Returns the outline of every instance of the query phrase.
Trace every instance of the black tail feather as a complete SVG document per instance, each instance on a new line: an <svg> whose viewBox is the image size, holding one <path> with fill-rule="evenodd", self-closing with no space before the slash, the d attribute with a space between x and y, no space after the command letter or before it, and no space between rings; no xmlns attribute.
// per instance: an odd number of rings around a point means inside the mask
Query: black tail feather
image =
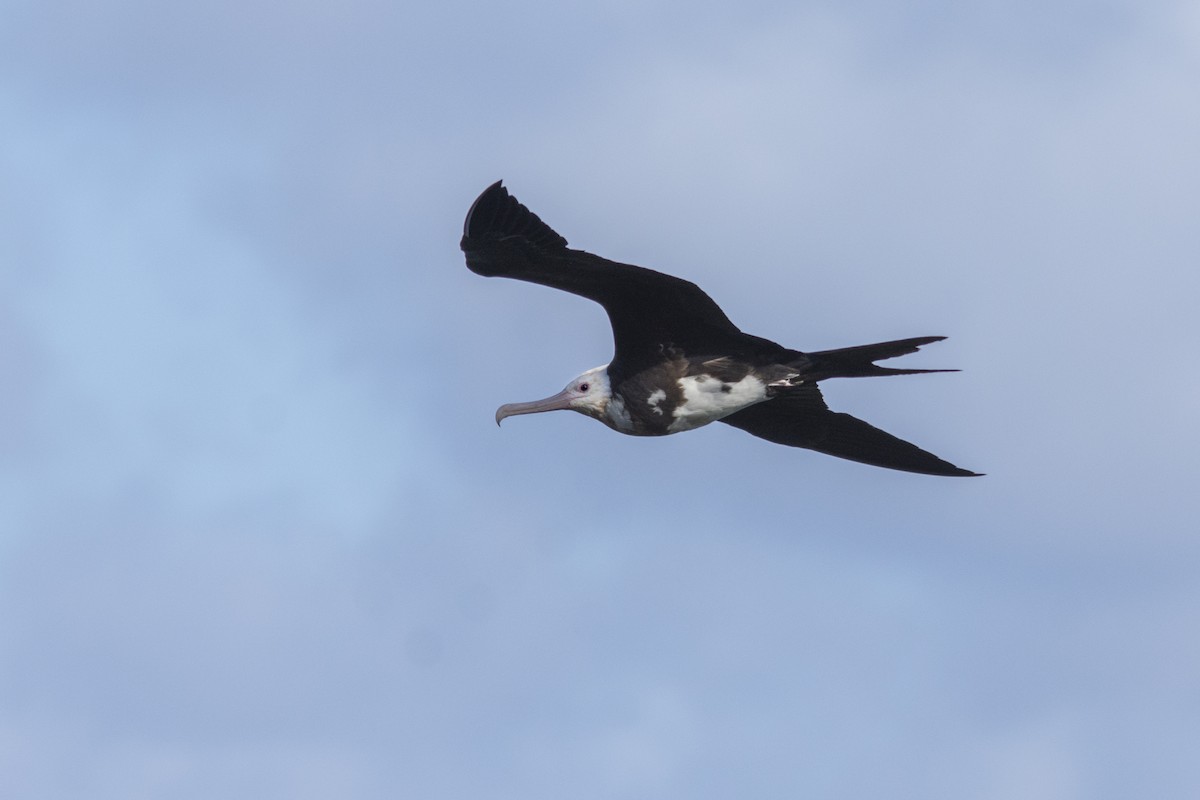
<svg viewBox="0 0 1200 800"><path fill-rule="evenodd" d="M802 377L814 381L837 377L862 377L949 372L959 371L952 369L911 369L882 367L872 362L892 358L917 352L921 346L943 340L945 336L926 336L803 354L808 363Z"/></svg>

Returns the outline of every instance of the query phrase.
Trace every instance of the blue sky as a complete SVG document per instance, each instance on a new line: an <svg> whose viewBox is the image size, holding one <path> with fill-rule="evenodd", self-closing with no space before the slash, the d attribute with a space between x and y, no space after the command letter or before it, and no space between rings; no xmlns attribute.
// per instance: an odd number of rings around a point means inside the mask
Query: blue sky
<svg viewBox="0 0 1200 800"><path fill-rule="evenodd" d="M33 798L547 798L908 797L964 800L1189 796L1200 789L1200 572L1195 298L1200 295L1200 11L1187 2L903 3L521 4L9 2L0 19L0 576L0 775L11 796ZM908 361L963 373L827 384L830 403L989 477L947 481L879 470L758 441L724 425L652 441L620 436L576 414L491 421L498 404L544 396L612 354L603 311L571 295L469 274L456 247L469 202L497 178L577 247L684 276L702 285L745 330L806 350L934 333L952 337Z"/></svg>

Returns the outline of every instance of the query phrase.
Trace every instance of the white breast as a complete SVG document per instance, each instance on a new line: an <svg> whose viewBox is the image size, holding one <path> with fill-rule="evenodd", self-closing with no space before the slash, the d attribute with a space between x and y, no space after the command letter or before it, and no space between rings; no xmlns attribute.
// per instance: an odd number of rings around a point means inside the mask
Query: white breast
<svg viewBox="0 0 1200 800"><path fill-rule="evenodd" d="M708 375L699 375L680 378L678 382L684 399L673 411L674 418L667 430L673 433L699 427L722 418L766 399L766 388L763 382L752 375L748 375L737 382L724 382Z"/></svg>
<svg viewBox="0 0 1200 800"><path fill-rule="evenodd" d="M624 399L619 395L612 395L605 406L603 416L600 421L607 423L611 428L620 432L630 434L634 432L634 425L631 417L625 405Z"/></svg>

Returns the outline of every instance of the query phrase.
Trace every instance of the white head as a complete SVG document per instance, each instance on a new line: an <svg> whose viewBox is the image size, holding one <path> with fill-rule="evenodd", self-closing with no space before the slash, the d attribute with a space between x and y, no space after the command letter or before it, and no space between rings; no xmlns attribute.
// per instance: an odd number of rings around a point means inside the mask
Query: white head
<svg viewBox="0 0 1200 800"><path fill-rule="evenodd" d="M606 412L612 394L606 366L591 369L574 379L560 392L548 398L531 402L507 404L500 407L495 414L498 426L503 419L510 416L556 410L573 410L598 419L607 423Z"/></svg>

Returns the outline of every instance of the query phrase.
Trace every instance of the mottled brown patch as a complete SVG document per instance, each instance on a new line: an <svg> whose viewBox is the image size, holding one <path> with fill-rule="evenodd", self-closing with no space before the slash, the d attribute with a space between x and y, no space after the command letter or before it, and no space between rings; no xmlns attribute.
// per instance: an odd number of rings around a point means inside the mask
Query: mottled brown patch
<svg viewBox="0 0 1200 800"><path fill-rule="evenodd" d="M674 411L683 401L683 394L678 381L687 371L687 361L683 359L674 359L661 362L622 381L614 389L624 400L626 409L634 423L636 433L640 435L666 435L668 427L674 418ZM661 397L655 402L650 402L653 396Z"/></svg>

